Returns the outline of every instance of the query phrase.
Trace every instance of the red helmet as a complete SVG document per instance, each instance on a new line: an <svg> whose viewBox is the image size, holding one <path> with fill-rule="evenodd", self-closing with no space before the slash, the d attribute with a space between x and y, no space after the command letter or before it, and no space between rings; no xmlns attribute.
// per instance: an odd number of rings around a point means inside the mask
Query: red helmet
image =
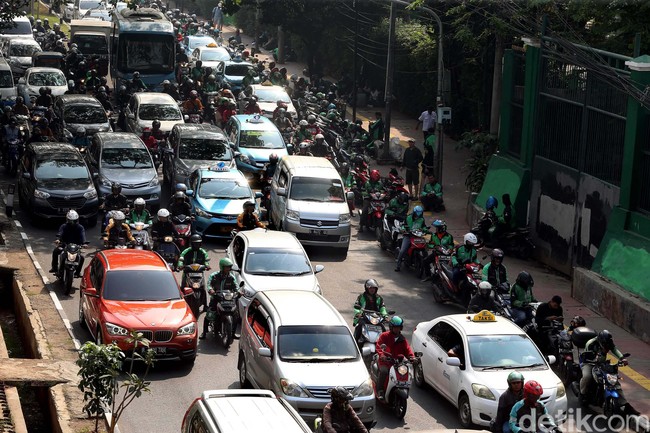
<svg viewBox="0 0 650 433"><path fill-rule="evenodd" d="M379 181L381 177L379 171L375 169L370 172L370 180L374 182L375 182Z"/></svg>
<svg viewBox="0 0 650 433"><path fill-rule="evenodd" d="M524 398L535 397L535 400L543 394L543 388L538 382L534 380L529 380L531 381L526 382L523 389Z"/></svg>

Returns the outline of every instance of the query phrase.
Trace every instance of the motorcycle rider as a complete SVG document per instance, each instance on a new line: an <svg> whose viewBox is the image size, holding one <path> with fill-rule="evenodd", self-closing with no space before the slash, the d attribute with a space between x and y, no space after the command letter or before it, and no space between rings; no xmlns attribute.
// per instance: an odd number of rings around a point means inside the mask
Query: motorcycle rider
<svg viewBox="0 0 650 433"><path fill-rule="evenodd" d="M86 79L85 83L87 88L93 90L98 87L101 86L101 81L99 77L97 75L97 70L95 69L90 69L86 74Z"/></svg>
<svg viewBox="0 0 650 433"><path fill-rule="evenodd" d="M312 145L312 152L314 156L319 157L325 157L329 151L329 147L325 141L324 135L319 133L319 134L315 135L314 139L314 143Z"/></svg>
<svg viewBox="0 0 650 433"><path fill-rule="evenodd" d="M154 242L154 249L156 249L159 242L167 236L175 236L175 231L173 225L169 219L170 213L166 208L160 208L157 213L157 221L153 223L151 228L152 238Z"/></svg>
<svg viewBox="0 0 650 433"><path fill-rule="evenodd" d="M154 119L152 122L151 133L155 140L163 140L164 138L164 133L161 129L161 123L158 119Z"/></svg>
<svg viewBox="0 0 650 433"><path fill-rule="evenodd" d="M53 30L55 34L58 38L62 39L67 37L65 33L61 31L60 24L55 22L53 25ZM65 53L66 52L62 53L65 54Z"/></svg>
<svg viewBox="0 0 650 433"><path fill-rule="evenodd" d="M21 96L17 96L16 99L13 109L14 114L17 115L29 116L30 115L29 108L24 102L24 98Z"/></svg>
<svg viewBox="0 0 650 433"><path fill-rule="evenodd" d="M150 213L146 208L146 203L144 199L139 197L134 200L134 207L131 211L128 218L129 223L141 222L147 224L152 224L152 217Z"/></svg>
<svg viewBox="0 0 650 433"><path fill-rule="evenodd" d="M257 101L257 97L253 95L248 98L248 102L244 108L244 114L250 115L257 114L262 114L262 110Z"/></svg>
<svg viewBox="0 0 650 433"><path fill-rule="evenodd" d="M408 213L409 207L409 197L406 192L402 192L389 201L384 213L386 217L389 226L392 226L395 219L403 222L406 218Z"/></svg>
<svg viewBox="0 0 650 433"><path fill-rule="evenodd" d="M63 246L70 243L76 244L80 246L86 244L85 230L83 225L79 224L79 214L74 210L69 210L66 215L66 222L60 226L56 237L54 250L52 252L51 268L48 272L56 274L58 271L59 257L64 251ZM76 277L80 277L80 273L83 267L84 259L83 255L79 254L80 259L74 275Z"/></svg>
<svg viewBox="0 0 650 433"><path fill-rule="evenodd" d="M75 131L74 137L71 139L71 144L79 149L86 148L90 143L90 141L86 134L86 130L83 126L79 126Z"/></svg>
<svg viewBox="0 0 650 433"><path fill-rule="evenodd" d="M584 406L588 406L589 398L587 394L594 379L592 373L593 368L595 363L607 363L607 356L610 352L614 357L624 365L628 365L628 361L619 350L614 343L612 334L607 330L601 330L597 336L588 341L585 345L585 350L583 353L591 352L592 358L587 360L590 362L584 362L582 366L582 376L580 380L580 403ZM619 395L618 402L621 408L625 405L624 415L637 415L641 414L627 401L619 384L616 389Z"/></svg>
<svg viewBox="0 0 650 433"><path fill-rule="evenodd" d="M303 156L315 156L309 151L311 144L309 141L301 141L298 147L299 151L298 150L298 155Z"/></svg>
<svg viewBox="0 0 650 433"><path fill-rule="evenodd" d="M389 323L389 330L382 333L379 337L376 343L376 352L378 356L379 377L376 386L378 398L383 400L385 389L385 384L390 368L392 365L387 358L387 354L396 359L400 354L407 358L412 362L416 357L408 342L402 334L403 324L402 318L398 316L393 316Z"/></svg>
<svg viewBox="0 0 650 433"><path fill-rule="evenodd" d="M111 102L109 97L105 86L99 86L98 89L96 96L97 100L101 103L105 111L110 112L114 111L114 108Z"/></svg>
<svg viewBox="0 0 650 433"><path fill-rule="evenodd" d="M360 222L358 232L362 233L367 222L368 215L370 204L370 196L374 193L385 193L385 187L381 180L381 176L378 170L372 170L370 173L369 180L363 186L362 192L363 200L362 213Z"/></svg>
<svg viewBox="0 0 650 433"><path fill-rule="evenodd" d="M440 247L453 249L454 245L453 236L447 232L447 227L445 222L440 219L436 219L432 225L432 230L435 232L431 234L430 240L427 245L427 249L432 252L427 257L423 259L423 268L426 276L420 281L424 282L431 279L430 265L435 259L437 253L435 248ZM407 195L404 191L402 194Z"/></svg>
<svg viewBox="0 0 650 433"><path fill-rule="evenodd" d="M324 407L321 427L324 433L337 433L346 432L367 433L368 431L349 403L353 398L352 394L341 385L329 390L331 397L331 402Z"/></svg>
<svg viewBox="0 0 650 433"><path fill-rule="evenodd" d="M504 253L502 249L494 248L491 253L491 262L484 266L482 270L482 280L490 282L491 285L495 287L502 287L509 290L509 285L507 275L507 270L503 263Z"/></svg>
<svg viewBox="0 0 650 433"><path fill-rule="evenodd" d="M531 380L525 383L523 390L523 399L514 404L511 410L509 418L509 425L511 433L528 432L538 432L538 426L542 424L553 429L556 432L560 432L551 416L549 415L545 406L539 399L543 393L543 388L537 381Z"/></svg>
<svg viewBox="0 0 650 433"><path fill-rule="evenodd" d="M563 321L563 308L561 307L562 299L559 295L554 295L550 301L542 303L538 306L535 316L535 320L539 333L539 346L543 353L550 354L553 352L553 341L551 337L551 321Z"/></svg>
<svg viewBox="0 0 650 433"><path fill-rule="evenodd" d="M271 179L274 175L276 170L279 159L278 155L276 153L272 153L269 157L269 162L267 165L266 164L264 177L267 179Z"/></svg>
<svg viewBox="0 0 650 433"><path fill-rule="evenodd" d="M189 216L192 212L192 208L189 202L185 193L181 191L177 191L173 197L173 202L170 202L168 209L172 216L184 215Z"/></svg>
<svg viewBox="0 0 650 433"><path fill-rule="evenodd" d="M477 251L476 247L478 243L477 236L470 232L464 235L463 240L463 245L457 248L451 260L453 268L453 273L452 278L454 285L458 286L464 274L464 265L468 263L479 263Z"/></svg>
<svg viewBox="0 0 650 433"><path fill-rule="evenodd" d="M404 231L401 247L397 259L395 271L399 272L401 267L401 263L410 246L411 231L420 230L425 233L429 232L424 219L422 206L414 206L412 213L406 218L402 227Z"/></svg>
<svg viewBox="0 0 650 433"><path fill-rule="evenodd" d="M294 138L296 142L300 143L307 140L307 141L312 140L313 137L310 131L307 127L308 126L308 122L307 121L303 119L304 120L300 120L298 124L299 128L298 129L295 133L295 137Z"/></svg>
<svg viewBox="0 0 650 433"><path fill-rule="evenodd" d="M510 195L506 193L502 195L502 202L504 206L502 213L498 216L498 220L493 235L498 238L501 235L515 230L517 226L516 221L514 210L512 206Z"/></svg>
<svg viewBox="0 0 650 433"><path fill-rule="evenodd" d="M195 66L191 69L190 74L191 78L195 81L203 81L204 72L204 68L202 66L202 61L198 59L195 63Z"/></svg>
<svg viewBox="0 0 650 433"><path fill-rule="evenodd" d="M164 80L162 84L163 84L163 88L162 93L165 93L169 95L177 101L181 99L180 95L177 90L175 86L171 84L172 83L168 80Z"/></svg>
<svg viewBox="0 0 650 433"><path fill-rule="evenodd" d="M492 285L487 281L480 281L478 288L478 293L471 298L469 304L468 313L477 313L481 311L486 310L492 312L496 312L497 306L494 300L491 296L492 289Z"/></svg>
<svg viewBox="0 0 650 433"><path fill-rule="evenodd" d="M210 260L208 252L202 248L202 237L198 234L193 234L190 238L190 247L187 247L180 255L176 267L177 271L183 271L181 282L181 287L187 287L187 276L184 268L184 264L198 264L206 266L209 271L209 262ZM201 294L201 301L205 311L207 308L207 297L204 290Z"/></svg>
<svg viewBox="0 0 650 433"><path fill-rule="evenodd" d="M112 217L106 227L103 239L105 248L112 244L117 244L120 238L124 238L127 242L136 242L132 234L129 226L125 223L126 219L124 212L118 210L112 212Z"/></svg>
<svg viewBox="0 0 650 433"><path fill-rule="evenodd" d="M494 433L510 433L509 419L510 413L514 405L523 398L523 393L524 377L522 373L514 371L508 375L507 379L508 387L506 391L501 394L498 404L497 414L493 423L491 431Z"/></svg>
<svg viewBox="0 0 650 433"><path fill-rule="evenodd" d="M512 306L511 311L514 321L517 325L522 326L533 319L532 307L530 307L530 303L537 302L532 292L534 281L531 275L527 271L523 271L518 274L515 284L512 287L510 293Z"/></svg>
<svg viewBox="0 0 650 433"><path fill-rule="evenodd" d="M208 292L211 296L209 309L216 310L215 302L216 304L216 299L214 296L216 291L228 291L237 292L237 286L236 281L231 271L232 271L233 263L229 258L225 257L220 259L219 264L219 271L215 271L209 276L207 284ZM207 314L204 320L203 330L198 339L205 339L208 328L208 319Z"/></svg>
<svg viewBox="0 0 650 433"><path fill-rule="evenodd" d="M137 92L146 91L147 87L143 80L140 77L140 72L136 71L132 73L132 78L129 83L130 90L133 94L133 92Z"/></svg>
<svg viewBox="0 0 650 433"><path fill-rule="evenodd" d="M374 279L368 279L364 284L364 292L358 296L354 306L354 313L353 326L355 326L354 333L354 337L358 345L362 330L361 326L357 326L364 310L370 310L378 312L383 318L387 317L388 313L383 299L378 293L378 282Z"/></svg>
<svg viewBox="0 0 650 433"><path fill-rule="evenodd" d="M34 28L35 29L37 33L45 33L45 28L43 27L41 19L37 19L36 22L36 24Z"/></svg>
<svg viewBox="0 0 650 433"><path fill-rule="evenodd" d="M427 177L427 182L423 187L420 196L422 204L425 210L431 210L438 212L445 210L443 199L442 187L432 172Z"/></svg>
<svg viewBox="0 0 650 433"><path fill-rule="evenodd" d="M39 96L37 97L35 102L35 106L40 106L48 108L52 106L53 104L53 99L51 95L47 92L47 88L45 87L40 87L39 90Z"/></svg>
<svg viewBox="0 0 650 433"><path fill-rule="evenodd" d="M122 189L121 184L117 182L113 182L111 186L111 194L106 195L104 201L99 208L106 211L105 222L108 222L109 216L109 211L120 210L124 210L128 209L128 199L124 194L120 194Z"/></svg>
<svg viewBox="0 0 650 433"><path fill-rule="evenodd" d="M294 126L293 122L290 117L286 115L286 109L281 107L278 111L278 115L274 118L274 123L280 132L285 132L289 128L293 128Z"/></svg>
<svg viewBox="0 0 650 433"><path fill-rule="evenodd" d="M246 201L243 206L243 211L237 218L237 231L251 230L258 227L261 228L265 228L265 225L262 223L254 212L255 208L255 203L251 201Z"/></svg>
<svg viewBox="0 0 650 433"><path fill-rule="evenodd" d="M185 113L190 114L194 114L196 113L201 114L204 108L202 103L196 90L192 90L189 94L189 98L183 103L183 109Z"/></svg>
<svg viewBox="0 0 650 433"><path fill-rule="evenodd" d="M312 136L322 133L321 129L316 122L317 120L316 116L313 114L309 114L307 117L307 130L309 130Z"/></svg>

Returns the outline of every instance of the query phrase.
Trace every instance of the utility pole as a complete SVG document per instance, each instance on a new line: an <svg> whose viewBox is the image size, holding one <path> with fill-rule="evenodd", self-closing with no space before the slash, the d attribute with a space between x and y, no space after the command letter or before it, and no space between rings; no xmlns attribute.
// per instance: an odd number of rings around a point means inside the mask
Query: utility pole
<svg viewBox="0 0 650 433"><path fill-rule="evenodd" d="M256 53L260 53L260 44L259 35L260 31L259 27L260 17L260 4L259 0L256 0L255 21L254 29L255 35L254 33L255 49Z"/></svg>
<svg viewBox="0 0 650 433"><path fill-rule="evenodd" d="M280 26L278 26L278 52L277 56L278 58L277 62L281 64L285 64L285 31L284 33L283 28L280 24Z"/></svg>
<svg viewBox="0 0 650 433"><path fill-rule="evenodd" d="M355 13L354 42L353 72L352 104L352 122L356 121L357 102L358 86L357 58L358 56L358 12L357 1L353 0L353 5Z"/></svg>
<svg viewBox="0 0 650 433"><path fill-rule="evenodd" d="M390 160L389 149L391 119L393 92L394 57L395 30L396 20L396 3L391 1L388 48L386 72L385 95L385 130L384 145L382 151L382 158L378 161L386 162Z"/></svg>

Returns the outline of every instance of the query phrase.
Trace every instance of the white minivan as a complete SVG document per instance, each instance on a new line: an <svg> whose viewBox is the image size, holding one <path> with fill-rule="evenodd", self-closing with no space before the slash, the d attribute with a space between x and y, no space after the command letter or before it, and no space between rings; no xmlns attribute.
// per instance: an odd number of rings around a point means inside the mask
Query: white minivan
<svg viewBox="0 0 650 433"><path fill-rule="evenodd" d="M353 200L354 196L347 198L340 175L331 163L326 158L292 155L282 157L277 166L271 185L271 221L278 230L294 233L297 239L304 245L314 245L339 248L345 256L349 248L351 229L351 215L346 200Z"/></svg>

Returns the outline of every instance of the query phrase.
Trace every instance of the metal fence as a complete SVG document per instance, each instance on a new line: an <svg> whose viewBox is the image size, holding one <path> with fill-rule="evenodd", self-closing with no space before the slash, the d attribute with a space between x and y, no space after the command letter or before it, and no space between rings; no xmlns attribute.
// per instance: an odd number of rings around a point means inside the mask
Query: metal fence
<svg viewBox="0 0 650 433"><path fill-rule="evenodd" d="M513 76L512 85L513 87L512 98L510 102L511 108L510 130L509 145L507 152L516 158L520 158L521 150L524 99L525 81L525 53L518 51L513 51Z"/></svg>
<svg viewBox="0 0 650 433"><path fill-rule="evenodd" d="M645 134L643 134L643 146L641 150L641 155L639 163L639 180L637 184L638 188L638 196L636 207L643 212L650 213L650 116L645 116Z"/></svg>

